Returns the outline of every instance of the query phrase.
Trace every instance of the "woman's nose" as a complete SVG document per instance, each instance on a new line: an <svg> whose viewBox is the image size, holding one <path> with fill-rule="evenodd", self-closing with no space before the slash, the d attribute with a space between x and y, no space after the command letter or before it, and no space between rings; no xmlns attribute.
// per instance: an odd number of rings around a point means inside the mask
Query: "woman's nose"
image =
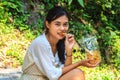
<svg viewBox="0 0 120 80"><path fill-rule="evenodd" d="M64 30L65 29L64 26L61 26L61 30Z"/></svg>

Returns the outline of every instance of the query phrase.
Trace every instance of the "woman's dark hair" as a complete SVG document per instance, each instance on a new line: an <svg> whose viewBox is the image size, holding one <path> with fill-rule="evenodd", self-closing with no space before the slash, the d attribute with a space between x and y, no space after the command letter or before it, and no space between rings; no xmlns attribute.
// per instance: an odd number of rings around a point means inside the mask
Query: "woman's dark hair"
<svg viewBox="0 0 120 80"><path fill-rule="evenodd" d="M49 11L46 17L46 21L50 22L49 23L54 20L64 15L69 19L68 13L63 7L59 6L56 6L51 9Z"/></svg>
<svg viewBox="0 0 120 80"><path fill-rule="evenodd" d="M61 40L59 40L59 42L57 44L58 55L61 62L63 65L65 62L65 38Z"/></svg>
<svg viewBox="0 0 120 80"><path fill-rule="evenodd" d="M67 12L63 7L59 6L56 6L51 9L49 11L46 17L46 20L44 20L49 22L47 23L50 23L54 20L64 15L69 19L68 13ZM65 62L65 47L64 43L65 39L61 39L63 40L59 40L59 42L57 44L57 49L59 58L62 64L66 63ZM48 30L46 26L45 24L45 31L47 34Z"/></svg>

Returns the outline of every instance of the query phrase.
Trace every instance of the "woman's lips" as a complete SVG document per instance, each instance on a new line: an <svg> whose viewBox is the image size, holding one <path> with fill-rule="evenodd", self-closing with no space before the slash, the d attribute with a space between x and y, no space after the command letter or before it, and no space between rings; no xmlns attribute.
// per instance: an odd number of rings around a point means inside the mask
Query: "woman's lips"
<svg viewBox="0 0 120 80"><path fill-rule="evenodd" d="M67 33L65 32L61 34L65 36Z"/></svg>
<svg viewBox="0 0 120 80"><path fill-rule="evenodd" d="M58 33L62 36L64 36L68 33L64 32Z"/></svg>

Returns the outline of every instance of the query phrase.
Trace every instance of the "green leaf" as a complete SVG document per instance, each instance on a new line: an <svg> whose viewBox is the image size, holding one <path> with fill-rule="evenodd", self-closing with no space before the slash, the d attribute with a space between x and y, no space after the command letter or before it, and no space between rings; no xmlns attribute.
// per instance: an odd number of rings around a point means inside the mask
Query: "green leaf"
<svg viewBox="0 0 120 80"><path fill-rule="evenodd" d="M83 8L84 6L84 1L82 0L78 0L78 2Z"/></svg>
<svg viewBox="0 0 120 80"><path fill-rule="evenodd" d="M73 0L69 0L68 3L68 5L72 5L71 4Z"/></svg>

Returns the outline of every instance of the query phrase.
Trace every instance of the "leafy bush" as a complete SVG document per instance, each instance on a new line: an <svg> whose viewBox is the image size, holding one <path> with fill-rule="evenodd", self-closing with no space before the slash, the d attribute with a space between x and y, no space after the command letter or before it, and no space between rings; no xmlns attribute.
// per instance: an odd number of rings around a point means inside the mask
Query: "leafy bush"
<svg viewBox="0 0 120 80"><path fill-rule="evenodd" d="M24 11L24 7L25 7L22 1L20 0L15 1L13 0L7 1L9 0L2 0L0 4L0 12L1 10L0 15L1 15L0 18L0 22L7 24L11 24L15 27L14 28L20 29L21 31L29 28L28 27L27 24L26 26L27 22L26 24L29 14L25 14Z"/></svg>
<svg viewBox="0 0 120 80"><path fill-rule="evenodd" d="M0 23L1 27L0 25L0 38L1 36L0 41L0 62L2 62L2 66L1 64L0 67L16 67L21 66L23 62L23 58L26 52L27 48L31 41L35 36L29 31L28 31L21 33L18 29L14 29L13 26L4 24L2 23Z"/></svg>

